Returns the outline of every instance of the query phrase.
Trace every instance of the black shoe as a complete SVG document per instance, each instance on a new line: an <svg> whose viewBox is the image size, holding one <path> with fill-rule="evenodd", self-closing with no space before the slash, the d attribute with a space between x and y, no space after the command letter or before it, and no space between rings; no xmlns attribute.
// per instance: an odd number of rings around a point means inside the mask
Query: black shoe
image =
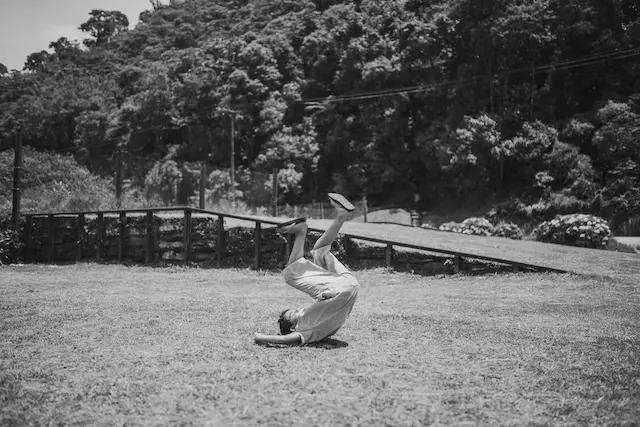
<svg viewBox="0 0 640 427"><path fill-rule="evenodd" d="M305 217L301 217L276 225L275 229L284 233L288 233L292 228L298 224L307 222Z"/></svg>
<svg viewBox="0 0 640 427"><path fill-rule="evenodd" d="M328 193L328 197L347 211L350 212L354 211L355 209L354 205L347 200L344 196L338 193Z"/></svg>

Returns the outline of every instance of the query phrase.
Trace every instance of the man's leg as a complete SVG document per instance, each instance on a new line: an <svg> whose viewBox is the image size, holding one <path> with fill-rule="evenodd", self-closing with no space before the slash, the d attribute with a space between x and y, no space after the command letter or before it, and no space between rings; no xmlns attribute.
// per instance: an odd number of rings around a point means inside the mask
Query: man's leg
<svg viewBox="0 0 640 427"><path fill-rule="evenodd" d="M289 265L304 257L304 245L305 245L308 226L307 227L306 221L302 223L296 224L291 227L284 232L288 234L293 234L295 237L294 243L289 257L287 265Z"/></svg>
<svg viewBox="0 0 640 427"><path fill-rule="evenodd" d="M304 258L304 248L306 241L307 230L308 228L306 222L302 222L282 229L285 234L293 234L295 238L292 250L287 263L287 267L283 271L285 282L289 285L307 294L315 299L324 299L322 293L327 290L326 284L326 280L317 275L318 271L318 266Z"/></svg>
<svg viewBox="0 0 640 427"><path fill-rule="evenodd" d="M341 206L336 203L332 200L330 200L331 204L336 209L337 215L333 222L316 242L314 245L314 250L322 247L331 245L338 235L341 228L344 223L350 216L350 212L345 209Z"/></svg>

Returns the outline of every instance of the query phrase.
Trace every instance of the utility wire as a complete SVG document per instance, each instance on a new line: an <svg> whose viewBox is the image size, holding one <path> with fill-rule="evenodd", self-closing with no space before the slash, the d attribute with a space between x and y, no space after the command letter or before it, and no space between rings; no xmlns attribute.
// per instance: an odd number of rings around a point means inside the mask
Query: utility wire
<svg viewBox="0 0 640 427"><path fill-rule="evenodd" d="M592 55L584 57L568 60L554 62L537 66L532 66L509 70L492 75L490 74L474 76L465 79L441 82L424 85L350 94L338 96L321 97L305 99L297 102L308 104L330 103L346 101L363 100L396 95L423 92L432 89L454 87L485 79L504 78L517 75L536 73L559 71L610 61L640 56L640 48L637 47L623 50Z"/></svg>

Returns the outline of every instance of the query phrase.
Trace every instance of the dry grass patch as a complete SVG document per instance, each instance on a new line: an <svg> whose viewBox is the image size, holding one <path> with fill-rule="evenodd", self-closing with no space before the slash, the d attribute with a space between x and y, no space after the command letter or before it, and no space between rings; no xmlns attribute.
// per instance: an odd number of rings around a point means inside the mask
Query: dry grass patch
<svg viewBox="0 0 640 427"><path fill-rule="evenodd" d="M428 278L377 270L358 271L363 287L351 319L333 339L315 346L290 348L256 346L252 340L254 332L276 332L275 318L282 308L308 304L307 297L288 288L277 274L241 270L161 269L83 264L60 267L32 265L0 268L0 425L323 425L635 425L640 416L640 294L638 285L566 275L532 274Z"/></svg>

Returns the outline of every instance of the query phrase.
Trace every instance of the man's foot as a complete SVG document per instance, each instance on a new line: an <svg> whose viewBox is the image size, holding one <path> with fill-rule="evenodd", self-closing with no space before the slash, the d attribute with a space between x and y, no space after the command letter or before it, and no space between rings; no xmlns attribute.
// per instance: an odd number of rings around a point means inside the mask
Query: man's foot
<svg viewBox="0 0 640 427"><path fill-rule="evenodd" d="M281 232L285 234L297 234L301 232L305 232L308 227L306 222L306 218L302 217L277 225L276 230Z"/></svg>
<svg viewBox="0 0 640 427"><path fill-rule="evenodd" d="M339 215L347 215L355 210L354 205L346 199L343 195L336 193L328 193L328 196L332 205L337 211Z"/></svg>

